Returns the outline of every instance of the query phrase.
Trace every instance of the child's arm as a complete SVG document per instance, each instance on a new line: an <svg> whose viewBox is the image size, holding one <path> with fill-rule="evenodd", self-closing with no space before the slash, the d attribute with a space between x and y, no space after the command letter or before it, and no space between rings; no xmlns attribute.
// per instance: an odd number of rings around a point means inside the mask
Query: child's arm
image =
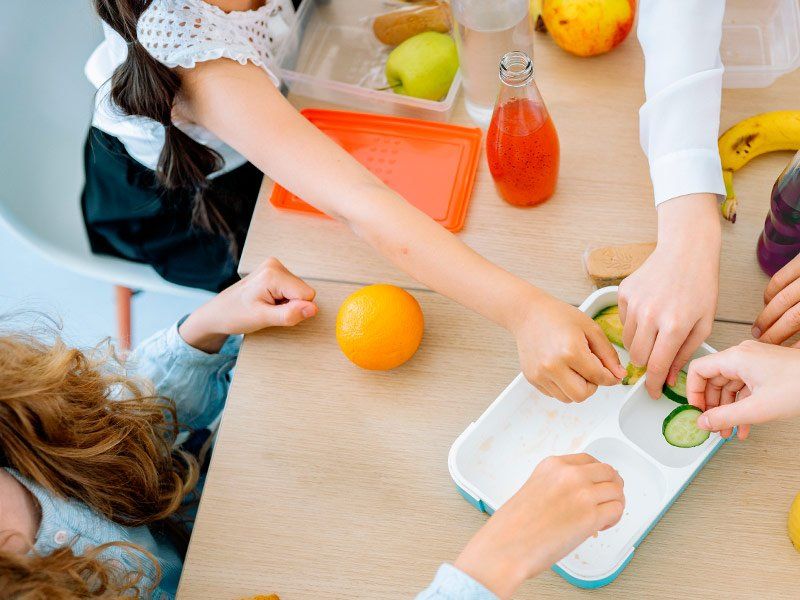
<svg viewBox="0 0 800 600"><path fill-rule="evenodd" d="M452 567L443 566L431 586L418 596L416 600L485 600L497 597L503 599L510 598L525 580L533 578L559 560L590 536L615 525L622 516L625 504L622 480L616 470L586 454L550 457L539 464L523 487L491 517L466 546Z"/></svg>
<svg viewBox="0 0 800 600"><path fill-rule="evenodd" d="M268 259L247 277L223 291L192 313L182 322L152 336L135 349L129 360L136 373L152 381L158 394L171 399L176 403L179 422L194 429L206 427L215 420L224 406L230 382L230 372L235 364L241 339L229 336L248 333L272 326L292 326L316 314L317 308L313 301L315 293L306 283L293 275L276 259Z"/></svg>
<svg viewBox="0 0 800 600"><path fill-rule="evenodd" d="M764 293L764 299L765 307L756 319L753 328L753 335L761 341L774 344L782 344L800 331L800 255L798 255L772 277ZM800 341L795 346L800 348Z"/></svg>
<svg viewBox="0 0 800 600"><path fill-rule="evenodd" d="M696 423L702 429L721 432L724 437L730 437L733 426L738 426L738 437L745 440L749 433L750 425L800 415L800 349L771 345L748 340L730 349L694 360L690 365L687 382L688 402L704 411Z"/></svg>
<svg viewBox="0 0 800 600"><path fill-rule="evenodd" d="M564 400L582 401L599 385L615 384L624 373L615 351L591 319L487 261L404 200L303 117L284 98L261 68L223 59L199 64L193 69L182 73L182 100L178 108L239 151L265 173L320 210L344 222L392 262L419 281L512 331L518 342L523 371L531 382L548 394Z"/></svg>

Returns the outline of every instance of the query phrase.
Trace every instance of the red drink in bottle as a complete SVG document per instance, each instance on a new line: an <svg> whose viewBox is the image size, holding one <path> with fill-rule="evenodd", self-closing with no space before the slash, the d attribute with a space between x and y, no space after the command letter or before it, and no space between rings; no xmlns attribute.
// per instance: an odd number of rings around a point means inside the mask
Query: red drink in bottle
<svg viewBox="0 0 800 600"><path fill-rule="evenodd" d="M501 89L487 135L487 160L498 191L508 203L518 206L532 206L543 202L553 195L557 181L559 164L559 145L557 133L533 79L533 67L527 55L522 52L511 52L503 57L500 68Z"/></svg>

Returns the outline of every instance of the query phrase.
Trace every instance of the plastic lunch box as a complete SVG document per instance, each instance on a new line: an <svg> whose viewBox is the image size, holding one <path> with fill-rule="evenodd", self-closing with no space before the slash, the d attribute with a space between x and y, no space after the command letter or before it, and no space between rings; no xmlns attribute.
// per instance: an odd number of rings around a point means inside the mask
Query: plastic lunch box
<svg viewBox="0 0 800 600"><path fill-rule="evenodd" d="M282 79L289 92L316 99L372 112L439 121L449 121L461 81L460 74L456 75L448 93L442 101L432 101L396 94L390 90L378 90L387 85L384 69L390 49L375 38L372 31L371 18L392 9L384 0L303 0L298 9L295 21L284 45L278 55L277 62Z"/></svg>
<svg viewBox="0 0 800 600"><path fill-rule="evenodd" d="M632 559L636 548L700 470L726 440L714 433L703 445L688 449L676 448L666 443L661 431L663 418L678 405L664 396L655 402L645 391L643 377L635 385L604 388L581 404L564 404L542 395L520 374L475 422L471 423L453 444L449 453L449 471L460 493L476 508L491 514L517 491L540 461L551 455L585 452L615 467L625 481L626 508L618 525L589 539L554 566L553 570L569 582L581 588L597 588L611 583ZM592 293L579 308L592 316L604 308L617 303L617 287L606 287ZM704 343L695 354L694 359L716 351ZM627 364L628 356L626 350L618 350L623 364Z"/></svg>
<svg viewBox="0 0 800 600"><path fill-rule="evenodd" d="M721 54L725 70L722 84L728 88L751 88L768 86L781 76L800 67L800 11L797 0L727 0L723 28Z"/></svg>

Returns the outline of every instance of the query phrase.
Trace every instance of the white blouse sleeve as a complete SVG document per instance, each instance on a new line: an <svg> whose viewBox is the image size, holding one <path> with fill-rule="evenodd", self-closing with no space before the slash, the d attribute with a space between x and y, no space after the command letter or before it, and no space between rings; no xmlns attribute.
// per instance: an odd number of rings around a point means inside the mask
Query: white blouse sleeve
<svg viewBox="0 0 800 600"><path fill-rule="evenodd" d="M656 205L684 194L706 192L724 196L725 192L717 144L719 128L723 66L719 54L725 0L639 0L638 37L644 53L646 103L640 108L640 142L648 158Z"/></svg>
<svg viewBox="0 0 800 600"><path fill-rule="evenodd" d="M290 22L294 17L290 2L286 0L269 0L260 10L226 13L215 6L201 0L155 0L141 16L137 24L137 39L154 58L168 67L192 68L199 62L227 58L243 64L250 62L265 69L275 84L280 86L280 80L273 62L277 50L290 28Z"/></svg>

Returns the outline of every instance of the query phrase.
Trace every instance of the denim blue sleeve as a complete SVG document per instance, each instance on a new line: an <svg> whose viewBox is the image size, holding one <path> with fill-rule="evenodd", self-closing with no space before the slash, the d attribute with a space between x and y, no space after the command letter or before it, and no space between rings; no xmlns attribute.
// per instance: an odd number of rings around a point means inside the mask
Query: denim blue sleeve
<svg viewBox="0 0 800 600"><path fill-rule="evenodd" d="M224 407L231 376L241 344L241 336L231 336L217 354L208 354L187 344L177 330L183 319L171 327L155 334L140 344L132 353L126 364L132 374L152 380L158 394L173 400L176 405L179 422L193 429L208 427L219 415Z"/></svg>
<svg viewBox="0 0 800 600"><path fill-rule="evenodd" d="M428 588L417 596L415 600L497 600L496 596L482 585L452 565L446 563L441 565L433 581Z"/></svg>

